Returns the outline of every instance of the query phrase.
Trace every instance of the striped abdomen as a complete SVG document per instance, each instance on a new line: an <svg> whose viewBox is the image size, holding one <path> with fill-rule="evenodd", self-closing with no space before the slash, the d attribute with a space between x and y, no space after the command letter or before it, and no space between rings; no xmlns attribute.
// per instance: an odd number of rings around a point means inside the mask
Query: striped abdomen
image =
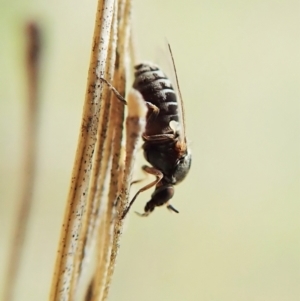
<svg viewBox="0 0 300 301"><path fill-rule="evenodd" d="M149 136L153 135L173 133L173 131L170 127L170 121L179 121L178 112L178 107L176 94L170 81L162 71L156 65L149 63L143 63L135 66L135 79L133 87L141 93L145 101L154 105L159 109L159 113L156 117L154 122L147 122L145 133ZM147 120L150 118L148 110Z"/></svg>

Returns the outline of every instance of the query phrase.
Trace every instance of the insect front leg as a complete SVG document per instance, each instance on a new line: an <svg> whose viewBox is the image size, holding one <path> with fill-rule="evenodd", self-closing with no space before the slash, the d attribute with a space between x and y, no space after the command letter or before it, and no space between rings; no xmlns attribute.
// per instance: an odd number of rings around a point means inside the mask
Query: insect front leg
<svg viewBox="0 0 300 301"><path fill-rule="evenodd" d="M102 77L99 78L108 85L108 86L113 92L118 99L126 105L127 103L125 99L117 90L114 86L105 79Z"/></svg>
<svg viewBox="0 0 300 301"><path fill-rule="evenodd" d="M148 178L150 174L143 169L143 168L142 166L142 170L144 174L144 177L136 180L132 181L130 185L131 186L138 183L145 181L147 178L148 180Z"/></svg>
<svg viewBox="0 0 300 301"><path fill-rule="evenodd" d="M122 218L125 218L126 215L139 194L142 192L147 190L159 183L163 177L163 173L153 167L150 167L145 165L145 166L142 167L143 170L148 173L156 176L156 178L154 181L143 187L139 190L138 191L133 198L126 209L124 211Z"/></svg>

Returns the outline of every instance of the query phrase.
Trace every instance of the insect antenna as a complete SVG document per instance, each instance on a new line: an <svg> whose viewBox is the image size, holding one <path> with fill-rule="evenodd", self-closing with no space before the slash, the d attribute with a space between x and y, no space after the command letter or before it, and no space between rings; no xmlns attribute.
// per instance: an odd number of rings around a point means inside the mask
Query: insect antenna
<svg viewBox="0 0 300 301"><path fill-rule="evenodd" d="M167 209L170 209L168 210L172 211L176 213L179 213L179 211L170 204L168 206L167 204Z"/></svg>
<svg viewBox="0 0 300 301"><path fill-rule="evenodd" d="M171 48L170 44L167 42L168 47L172 61L172 63L174 70L176 83L180 100L180 108L179 113L180 111L180 117L182 124L181 128L181 132L182 132L180 136L181 142L184 143L186 142L185 131L185 126L184 113L183 100L181 92L179 85L179 83L175 62Z"/></svg>

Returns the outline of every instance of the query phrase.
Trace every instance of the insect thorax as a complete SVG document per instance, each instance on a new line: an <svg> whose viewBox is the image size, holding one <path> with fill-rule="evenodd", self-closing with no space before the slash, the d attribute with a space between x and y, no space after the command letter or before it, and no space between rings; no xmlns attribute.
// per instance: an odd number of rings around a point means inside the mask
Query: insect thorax
<svg viewBox="0 0 300 301"><path fill-rule="evenodd" d="M165 182L175 185L183 180L187 174L190 168L191 162L191 157L188 149L186 153L179 155L176 145L177 141L176 140L168 142L160 143L155 143L146 141L143 145L145 159L154 167L160 170L164 174L164 178Z"/></svg>

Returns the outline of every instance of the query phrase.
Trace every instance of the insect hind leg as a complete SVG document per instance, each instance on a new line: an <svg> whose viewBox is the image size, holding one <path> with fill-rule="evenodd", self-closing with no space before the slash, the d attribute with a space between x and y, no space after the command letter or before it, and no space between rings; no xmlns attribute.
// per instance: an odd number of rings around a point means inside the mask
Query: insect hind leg
<svg viewBox="0 0 300 301"><path fill-rule="evenodd" d="M152 182L148 184L140 189L138 191L133 198L126 209L124 211L122 218L125 218L126 214L127 214L134 202L140 193L149 189L159 183L163 177L163 176L162 172L158 170L153 167L150 167L145 165L145 166L142 167L143 170L148 173L156 176L156 179Z"/></svg>
<svg viewBox="0 0 300 301"><path fill-rule="evenodd" d="M145 102L148 110L147 117L147 123L151 123L154 122L160 111L160 109L155 105L150 102Z"/></svg>

